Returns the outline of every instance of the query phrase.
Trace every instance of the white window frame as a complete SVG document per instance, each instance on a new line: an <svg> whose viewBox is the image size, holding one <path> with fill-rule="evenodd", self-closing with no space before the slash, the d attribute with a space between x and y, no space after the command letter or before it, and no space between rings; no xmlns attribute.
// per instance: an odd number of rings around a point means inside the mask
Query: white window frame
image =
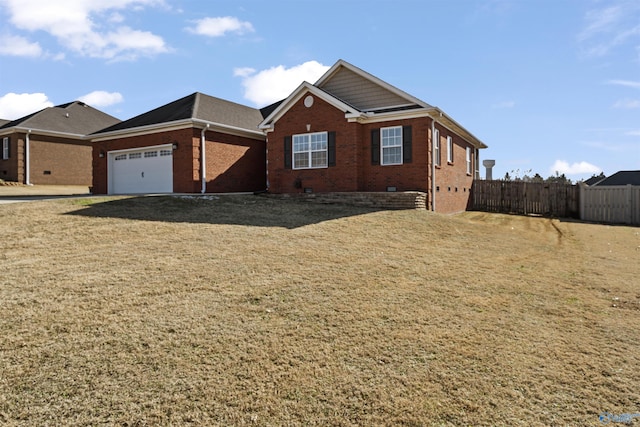
<svg viewBox="0 0 640 427"><path fill-rule="evenodd" d="M466 171L468 175L471 175L472 173L472 162L471 151L471 147L466 147Z"/></svg>
<svg viewBox="0 0 640 427"><path fill-rule="evenodd" d="M292 169L315 169L328 168L328 132L320 132L292 135ZM324 163L313 165L313 153L324 153ZM301 155L306 154L306 166L298 166L296 163L296 154ZM317 140L313 142L313 136L323 136L324 141L323 148L313 147L313 143L323 142ZM306 148L302 149L299 144L306 144Z"/></svg>
<svg viewBox="0 0 640 427"><path fill-rule="evenodd" d="M434 158L435 166L441 166L441 162L440 143L440 137L439 130L435 128L434 141Z"/></svg>
<svg viewBox="0 0 640 427"><path fill-rule="evenodd" d="M403 164L403 130L402 126L393 126L391 127L385 127L380 129L380 165L399 165ZM385 162L385 148L388 152L391 149L399 149L399 161L396 162L392 161ZM394 132L391 136L390 132Z"/></svg>
<svg viewBox="0 0 640 427"><path fill-rule="evenodd" d="M5 160L9 159L9 138L7 137L3 137L2 140L2 159Z"/></svg>
<svg viewBox="0 0 640 427"><path fill-rule="evenodd" d="M451 164L455 163L454 162L453 155L453 140L451 136L447 136L447 162Z"/></svg>

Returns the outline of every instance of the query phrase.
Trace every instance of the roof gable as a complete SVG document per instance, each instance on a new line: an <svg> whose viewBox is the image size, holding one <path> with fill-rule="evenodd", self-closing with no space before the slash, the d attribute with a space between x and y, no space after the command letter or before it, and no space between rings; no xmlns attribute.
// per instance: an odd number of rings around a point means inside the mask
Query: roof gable
<svg viewBox="0 0 640 427"><path fill-rule="evenodd" d="M325 101L344 112L346 116L357 116L361 114L357 109L339 99L307 82L303 82L284 100L275 104L275 108L271 109L271 105L262 110L269 113L267 117L260 123L259 128L265 130L271 129L274 123L289 110L289 108L302 98L305 94L310 93Z"/></svg>
<svg viewBox="0 0 640 427"><path fill-rule="evenodd" d="M260 110L196 92L132 118L94 133L94 135L117 131L131 130L142 127L167 124L183 120L198 120L231 127L255 131L262 118Z"/></svg>
<svg viewBox="0 0 640 427"><path fill-rule="evenodd" d="M336 64L321 77L314 85L349 104L364 112L389 111L397 109L420 108L432 108L430 105L414 97L343 60L339 60Z"/></svg>
<svg viewBox="0 0 640 427"><path fill-rule="evenodd" d="M79 101L75 101L53 107L49 107L7 123L0 127L0 130L6 130L12 128L32 129L36 131L44 131L77 135L85 135L120 121L118 119Z"/></svg>

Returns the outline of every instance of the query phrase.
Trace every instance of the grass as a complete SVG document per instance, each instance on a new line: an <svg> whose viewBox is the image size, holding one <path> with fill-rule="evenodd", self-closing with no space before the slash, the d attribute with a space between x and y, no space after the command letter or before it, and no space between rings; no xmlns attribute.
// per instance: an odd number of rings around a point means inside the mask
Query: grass
<svg viewBox="0 0 640 427"><path fill-rule="evenodd" d="M379 211L343 206L324 206L252 196L227 196L218 198L112 197L0 205L0 422L7 425L377 425L434 426L493 425L598 425L599 413L640 413L640 346L639 229L473 212L448 217L423 211Z"/></svg>

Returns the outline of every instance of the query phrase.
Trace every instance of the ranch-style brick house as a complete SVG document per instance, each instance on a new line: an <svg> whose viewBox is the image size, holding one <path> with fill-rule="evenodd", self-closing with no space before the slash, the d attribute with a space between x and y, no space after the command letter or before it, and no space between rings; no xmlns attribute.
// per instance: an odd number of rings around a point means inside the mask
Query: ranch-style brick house
<svg viewBox="0 0 640 427"><path fill-rule="evenodd" d="M0 121L0 179L25 184L60 185L75 185L90 186L92 182L92 143L85 138L87 134L117 123L118 119L81 102L76 101L48 108L12 121Z"/></svg>
<svg viewBox="0 0 640 427"><path fill-rule="evenodd" d="M259 110L197 92L127 120L94 132L87 136L93 146L93 194L268 192L278 194L313 193L402 192L414 191L426 195L424 208L445 213L465 211L473 179L478 175L479 153L486 145L441 110L340 59L314 85L304 81L285 99Z"/></svg>
<svg viewBox="0 0 640 427"><path fill-rule="evenodd" d="M479 150L488 147L441 110L426 103L398 89L370 74L340 59L314 84L304 82L285 100L274 106L258 127L267 134L267 169L268 191L274 193L295 193L417 191L427 193L427 209L447 213L458 212L466 209L473 179L478 175Z"/></svg>
<svg viewBox="0 0 640 427"><path fill-rule="evenodd" d="M93 133L89 137L93 143L93 194L192 193L252 192L265 190L266 163L265 136L257 127L263 118L260 110L231 102L197 92L153 110Z"/></svg>

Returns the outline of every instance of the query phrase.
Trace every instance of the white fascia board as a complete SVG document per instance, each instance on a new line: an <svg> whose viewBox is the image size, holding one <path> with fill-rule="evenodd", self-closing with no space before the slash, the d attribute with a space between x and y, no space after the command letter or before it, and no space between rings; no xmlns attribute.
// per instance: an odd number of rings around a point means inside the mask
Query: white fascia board
<svg viewBox="0 0 640 427"><path fill-rule="evenodd" d="M89 135L85 138L95 142L108 141L108 140L139 136L197 127L208 124L210 125L209 130L213 130L237 136L248 137L253 139L264 140L264 133L258 130L253 131L232 126L224 125L218 123L192 119L185 119L177 121L150 125L114 131L98 135Z"/></svg>
<svg viewBox="0 0 640 427"><path fill-rule="evenodd" d="M461 136L477 148L481 149L488 148L488 146L453 119L437 107L433 107L433 109L429 110L429 116L433 119L435 119L437 123L454 132Z"/></svg>
<svg viewBox="0 0 640 427"><path fill-rule="evenodd" d="M85 135L81 134L70 133L40 129L29 127L16 126L18 127L7 128L3 130L0 135L6 135L14 133L28 133L54 137L71 138L81 140L85 139Z"/></svg>
<svg viewBox="0 0 640 427"><path fill-rule="evenodd" d="M136 127L108 132L96 135L87 135L86 139L96 142L104 141L126 137L131 137L152 134L193 127L193 119L184 119L181 120L170 122Z"/></svg>
<svg viewBox="0 0 640 427"><path fill-rule="evenodd" d="M275 122L285 114L293 104L297 102L308 92L341 110L345 112L345 117L349 118L350 117L362 116L362 113L354 109L354 108L307 82L303 82L300 86L267 117L263 121L258 128L268 131L272 130Z"/></svg>
<svg viewBox="0 0 640 427"><path fill-rule="evenodd" d="M206 127L208 124L209 126L207 130L219 131L219 132L237 136L246 137L250 138L264 141L265 137L264 132L257 129L254 131L243 128L238 127L229 125L225 125L213 122L198 119L194 119L193 122L194 127Z"/></svg>
<svg viewBox="0 0 640 427"><path fill-rule="evenodd" d="M371 81L379 85L398 96L406 99L410 102L421 106L425 108L433 108L432 106L421 100L384 81L373 75L341 59L333 65L314 85L315 86L319 87L328 80L342 67L346 68L362 77Z"/></svg>

